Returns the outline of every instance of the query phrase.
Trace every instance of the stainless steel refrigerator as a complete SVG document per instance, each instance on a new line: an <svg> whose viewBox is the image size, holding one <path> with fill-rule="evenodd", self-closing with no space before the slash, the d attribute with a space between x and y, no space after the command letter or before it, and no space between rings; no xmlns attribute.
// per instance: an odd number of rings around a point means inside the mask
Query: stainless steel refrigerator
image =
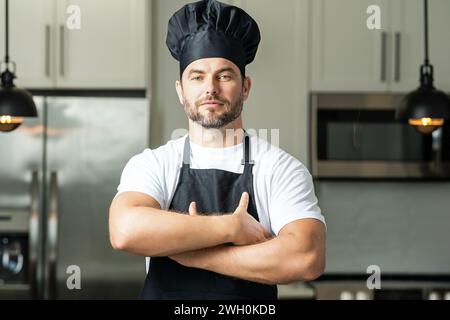
<svg viewBox="0 0 450 320"><path fill-rule="evenodd" d="M37 96L36 101L39 117L26 120L23 125L11 133L0 133L0 298L63 299L134 299L138 297L145 275L144 258L113 250L109 242L108 223L108 208L115 194L122 170L129 158L143 150L148 145L149 127L149 104L146 98L108 98Z"/></svg>

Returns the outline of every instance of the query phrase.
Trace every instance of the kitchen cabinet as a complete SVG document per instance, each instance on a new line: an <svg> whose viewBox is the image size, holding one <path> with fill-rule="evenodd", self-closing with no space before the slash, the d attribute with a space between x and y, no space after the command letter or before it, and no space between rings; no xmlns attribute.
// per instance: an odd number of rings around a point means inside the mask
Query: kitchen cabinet
<svg viewBox="0 0 450 320"><path fill-rule="evenodd" d="M16 84L28 88L125 89L144 89L146 85L146 14L146 0L57 0L10 0L10 58L17 63L17 79ZM71 28L69 23L78 9L79 14L80 28ZM4 26L0 26L0 30L2 45L4 40ZM4 55L4 46L2 46L2 55ZM4 7L0 13L4 15ZM71 9L74 4L75 12Z"/></svg>
<svg viewBox="0 0 450 320"><path fill-rule="evenodd" d="M57 71L58 69L57 82L58 87L94 87L123 88L145 88L145 71L145 1L141 0L63 0L58 0L57 28L58 40ZM70 30L64 27L66 16L65 11L68 6L75 4L81 8L81 29Z"/></svg>
<svg viewBox="0 0 450 320"><path fill-rule="evenodd" d="M391 85L391 90L398 92L406 92L419 86L419 68L424 60L424 35L423 0L402 0L400 1L393 1L393 10L396 14L396 19L392 19L393 41L392 54L394 61L394 66ZM428 3L429 47L429 58L434 67L435 84L438 89L450 92L450 64L448 63L450 54L450 42L446 40L450 31L450 21L449 17L450 9L450 1L446 0L430 0Z"/></svg>
<svg viewBox="0 0 450 320"><path fill-rule="evenodd" d="M339 1L327 0L316 0L312 2L311 30L312 52L311 56L312 62L312 89L316 91L364 91L368 90L381 91L387 90L387 59L386 55L387 37L387 29L389 25L390 3L385 0L343 0ZM367 15L366 11L367 7L374 4L380 6L382 26L382 30L369 30L366 25Z"/></svg>
<svg viewBox="0 0 450 320"><path fill-rule="evenodd" d="M314 91L408 92L419 86L419 67L423 60L424 53L423 28L423 0L376 1L372 0L317 0L312 2L311 30L311 86ZM435 68L436 84L440 89L450 91L450 67L447 62L450 51L450 43L443 40L450 27L450 19L446 16L450 10L450 2L445 0L429 0L429 9L430 58ZM369 15L366 11L369 6L374 4L380 6L381 18L381 28L372 30L367 27L366 22Z"/></svg>
<svg viewBox="0 0 450 320"><path fill-rule="evenodd" d="M52 76L53 68L50 61L54 58L54 50L52 50L55 44L53 39L51 39L54 14L54 0L14 0L9 2L9 52L10 60L16 63L16 85L31 87L50 88L55 84ZM4 1L0 1L0 58L3 62L5 53L5 27L4 23L5 15L5 10Z"/></svg>

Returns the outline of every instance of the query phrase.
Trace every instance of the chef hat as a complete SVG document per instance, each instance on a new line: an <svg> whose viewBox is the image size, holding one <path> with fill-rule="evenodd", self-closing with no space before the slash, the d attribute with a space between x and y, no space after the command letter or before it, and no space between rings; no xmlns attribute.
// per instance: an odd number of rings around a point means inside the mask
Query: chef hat
<svg viewBox="0 0 450 320"><path fill-rule="evenodd" d="M188 4L173 14L169 21L166 43L173 57L180 62L180 77L188 65L198 59L218 57L227 59L234 63L240 70L243 76L245 73L245 66L254 60L260 40L260 32L257 23L244 11L237 7L225 4L215 0L204 0L197 2Z"/></svg>

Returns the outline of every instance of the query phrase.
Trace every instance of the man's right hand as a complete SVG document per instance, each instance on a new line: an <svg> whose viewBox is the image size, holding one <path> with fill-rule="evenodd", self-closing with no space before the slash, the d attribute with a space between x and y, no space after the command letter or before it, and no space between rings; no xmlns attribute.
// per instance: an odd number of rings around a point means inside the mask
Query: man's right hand
<svg viewBox="0 0 450 320"><path fill-rule="evenodd" d="M232 243L236 245L249 245L258 243L266 241L271 239L272 237L271 233L264 228L254 217L247 212L248 205L249 201L249 195L246 191L242 195L238 206L234 212L230 217L232 221L231 227L233 231Z"/></svg>

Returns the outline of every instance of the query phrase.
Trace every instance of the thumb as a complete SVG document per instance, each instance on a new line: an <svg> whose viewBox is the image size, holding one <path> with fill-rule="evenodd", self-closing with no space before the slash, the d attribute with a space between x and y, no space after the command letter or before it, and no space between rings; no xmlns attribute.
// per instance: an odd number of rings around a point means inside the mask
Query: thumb
<svg viewBox="0 0 450 320"><path fill-rule="evenodd" d="M267 240L269 240L273 238L273 236L270 231L266 230L268 229L263 228L264 235Z"/></svg>
<svg viewBox="0 0 450 320"><path fill-rule="evenodd" d="M249 200L249 194L246 192L244 192L241 197L238 207L236 210L239 211L247 211Z"/></svg>
<svg viewBox="0 0 450 320"><path fill-rule="evenodd" d="M189 215L198 215L197 210L196 204L195 202L191 202L189 206Z"/></svg>

